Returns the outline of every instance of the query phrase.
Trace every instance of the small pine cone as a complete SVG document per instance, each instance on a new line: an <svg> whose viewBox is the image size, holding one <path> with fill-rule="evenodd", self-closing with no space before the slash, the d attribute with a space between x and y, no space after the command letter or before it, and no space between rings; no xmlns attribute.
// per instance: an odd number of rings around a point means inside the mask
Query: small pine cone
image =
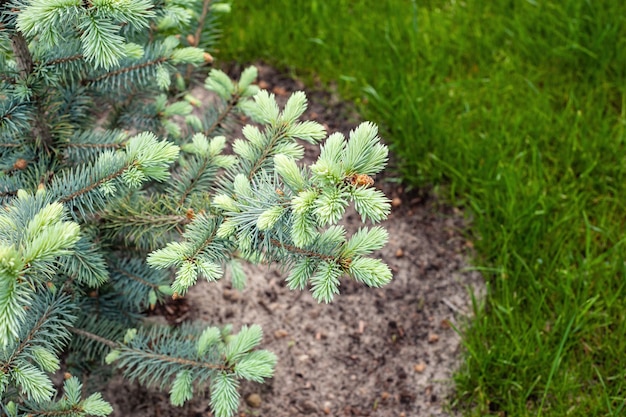
<svg viewBox="0 0 626 417"><path fill-rule="evenodd" d="M22 158L20 158L16 160L13 166L13 169L16 170L21 170L25 169L28 165L28 161Z"/></svg>
<svg viewBox="0 0 626 417"><path fill-rule="evenodd" d="M353 185L354 186L370 186L374 184L374 179L368 175L366 174L355 174L348 178L349 183Z"/></svg>

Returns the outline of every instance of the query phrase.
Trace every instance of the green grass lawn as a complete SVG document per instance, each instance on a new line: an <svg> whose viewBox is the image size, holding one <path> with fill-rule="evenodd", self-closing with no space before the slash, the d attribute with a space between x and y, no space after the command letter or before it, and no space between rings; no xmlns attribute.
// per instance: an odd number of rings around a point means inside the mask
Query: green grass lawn
<svg viewBox="0 0 626 417"><path fill-rule="evenodd" d="M336 81L342 95L359 103L365 117L379 123L401 162L400 172L406 183L416 186L434 184L440 194L473 215L472 233L478 254L475 264L484 274L489 289L485 306L477 307L476 318L463 334L466 351L464 363L456 376L457 397L452 401L469 416L597 416L626 414L626 266L625 262L626 198L626 1L458 0L439 1L381 0L247 0L234 2L222 45L221 58L243 62L260 58L295 70L301 75L318 74L325 82Z"/></svg>

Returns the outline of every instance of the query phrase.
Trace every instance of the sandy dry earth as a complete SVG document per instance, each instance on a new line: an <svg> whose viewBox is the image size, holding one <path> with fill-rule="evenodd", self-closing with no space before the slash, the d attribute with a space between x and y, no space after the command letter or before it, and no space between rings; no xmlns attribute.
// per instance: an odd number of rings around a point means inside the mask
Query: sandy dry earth
<svg viewBox="0 0 626 417"><path fill-rule="evenodd" d="M262 325L265 334L262 347L276 353L279 358L274 378L263 385L250 383L242 385L241 415L276 417L310 415L351 416L447 416L453 414L446 409L447 397L453 388L450 379L459 362L460 338L453 328L464 322L471 311L469 292L482 293L484 287L480 274L468 270L467 261L471 246L461 235L466 226L461 213L444 206L426 194L406 194L394 183L379 177L375 182L395 203L389 219L383 223L390 235L389 244L376 254L394 270L394 281L382 289L372 289L343 278L340 295L330 304L317 304L308 292L288 291L284 281L286 275L273 266L248 267L248 286L242 291L232 290L227 279L215 284L201 283L190 292L182 306L172 306L182 319L201 320L214 324L232 323L236 331L241 325L256 323ZM181 410L169 406L167 394L112 382L104 393L105 398L113 403L116 410L115 416L210 416L207 399L196 399ZM306 117L327 125L329 132L340 131L346 133L359 122L354 113L328 93L308 93L311 103ZM302 89L302 85L263 65L260 69L260 84L284 100L289 92ZM360 227L360 217L350 213L344 223L350 233ZM307 156L313 158L315 151L311 150Z"/></svg>

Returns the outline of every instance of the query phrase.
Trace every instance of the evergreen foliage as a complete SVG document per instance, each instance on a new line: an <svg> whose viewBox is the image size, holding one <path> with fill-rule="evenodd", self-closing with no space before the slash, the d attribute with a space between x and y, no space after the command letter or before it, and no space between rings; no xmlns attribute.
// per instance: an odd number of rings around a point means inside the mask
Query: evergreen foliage
<svg viewBox="0 0 626 417"><path fill-rule="evenodd" d="M101 365L110 364L129 379L169 391L172 404L181 406L203 387L208 387L215 416L231 416L238 407L240 379L260 382L272 376L276 356L259 348L263 336L259 326L242 327L238 333L198 323L171 328L144 322L145 312L170 298L183 296L198 279L219 280L228 268L235 288L245 284L241 261L279 263L292 271L286 279L292 289L311 287L313 298L327 303L337 294L343 274L372 287L384 285L392 278L388 266L369 255L387 242L387 232L379 226L364 227L350 237L339 223L351 203L365 221L380 222L389 214L389 201L373 186L373 176L385 167L388 149L379 142L376 125L364 122L347 137L336 133L325 139L319 159L309 167L297 164L305 152L299 140L318 145L327 135L319 123L299 120L308 105L304 93L294 93L281 111L273 95L255 86L256 70L248 67L236 83L221 71L212 69L203 85L222 100L202 118L193 115L195 100L186 93L186 86L211 59L207 52L217 33L216 18L229 5L212 1L40 0L0 0L0 204L0 415L15 416L60 414L105 416L113 410L99 393L85 394L77 376L68 376L61 387L56 387L49 376L65 366L89 373ZM249 115L257 124L244 127L243 138L232 141L232 154L227 153L223 128L228 118L239 111Z"/></svg>

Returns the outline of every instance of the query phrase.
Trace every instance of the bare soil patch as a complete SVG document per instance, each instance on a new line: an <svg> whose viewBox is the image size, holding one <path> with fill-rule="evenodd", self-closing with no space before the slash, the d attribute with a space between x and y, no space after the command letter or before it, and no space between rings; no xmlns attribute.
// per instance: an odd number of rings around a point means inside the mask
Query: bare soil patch
<svg viewBox="0 0 626 417"><path fill-rule="evenodd" d="M261 324L265 334L262 347L276 353L279 359L274 377L265 384L243 384L240 415L281 417L310 415L353 416L444 416L455 415L445 406L452 389L451 376L459 364L460 338L455 329L466 321L471 312L470 293L482 294L484 285L480 274L469 270L467 261L472 245L462 236L467 224L461 213L440 203L427 192L406 193L399 185L383 175L376 178L376 183L394 202L393 212L383 225L389 230L390 240L387 246L376 254L392 268L395 280L382 289L372 289L343 278L340 295L330 304L318 304L308 293L287 290L284 279L287 274L272 266L247 266L248 284L243 291L232 290L228 278L216 283L203 282L193 288L184 301L166 306L174 319L199 320L218 325L232 323L236 330L245 324ZM170 406L168 395L116 380L102 393L115 407L115 416L210 416L207 398L197 398L182 409ZM361 121L349 105L340 102L335 95L319 91L308 92L309 109L304 117L325 124L329 133L341 130L345 135ZM261 65L259 84L285 101L291 92L305 89L302 84L269 67ZM361 225L359 216L351 212L343 223L351 234ZM306 158L314 158L316 151L311 147ZM230 70L237 76L238 67Z"/></svg>

